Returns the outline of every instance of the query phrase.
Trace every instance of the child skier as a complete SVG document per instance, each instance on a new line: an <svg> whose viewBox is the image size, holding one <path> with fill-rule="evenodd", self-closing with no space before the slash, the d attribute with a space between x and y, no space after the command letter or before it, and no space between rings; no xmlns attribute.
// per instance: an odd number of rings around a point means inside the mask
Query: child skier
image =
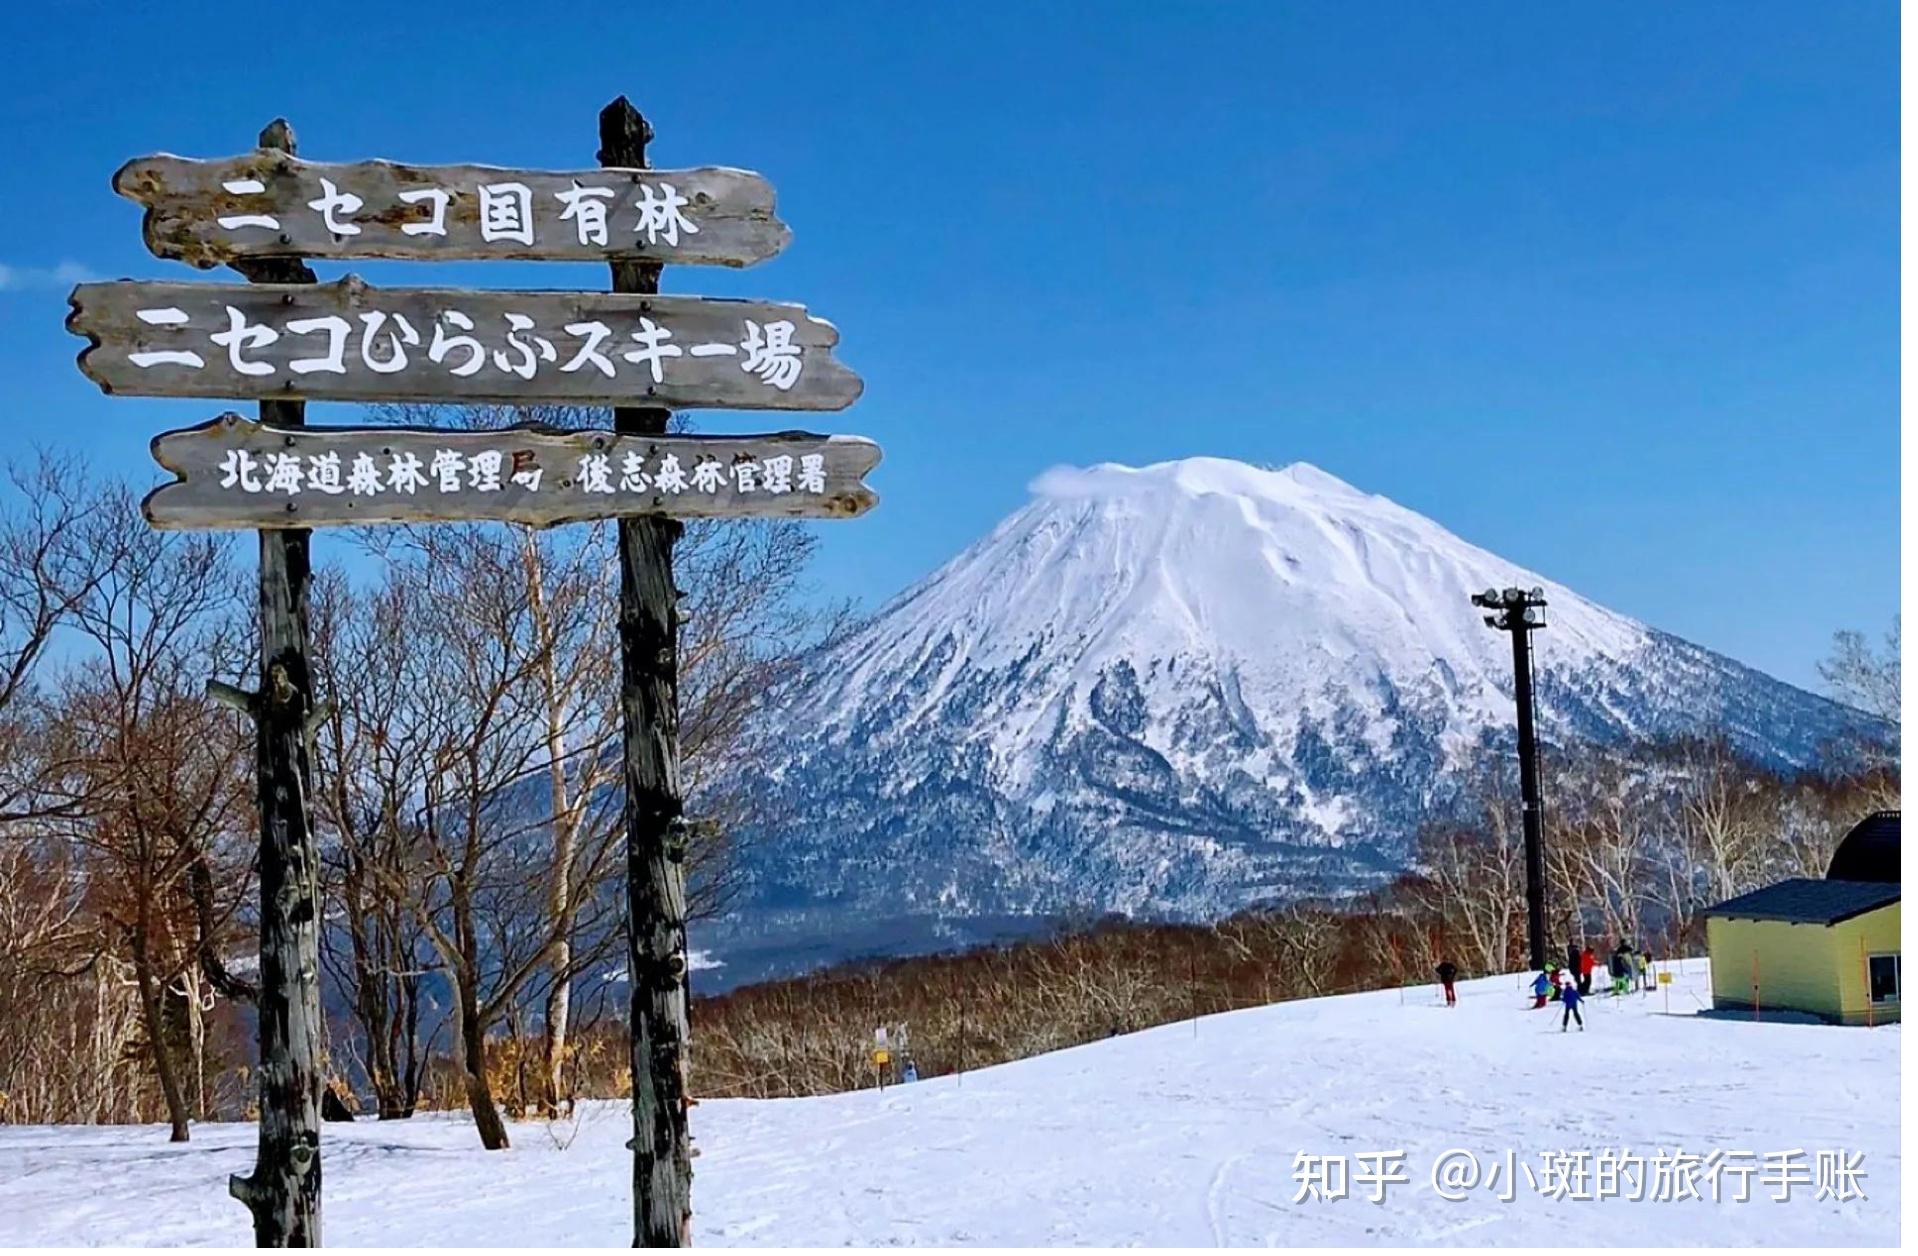
<svg viewBox="0 0 1918 1256"><path fill-rule="evenodd" d="M1609 969L1612 980L1612 996L1617 997L1626 993L1630 977L1630 950L1627 943L1621 940L1618 944L1610 960Z"/></svg>
<svg viewBox="0 0 1918 1256"><path fill-rule="evenodd" d="M1448 959L1437 964L1436 973L1443 987L1446 1005L1451 1007L1456 1005L1456 996L1454 986L1458 971L1457 967Z"/></svg>
<svg viewBox="0 0 1918 1256"><path fill-rule="evenodd" d="M1587 945L1582 951L1577 971L1579 994L1589 995L1592 975L1596 967L1597 955L1591 946Z"/></svg>
<svg viewBox="0 0 1918 1256"><path fill-rule="evenodd" d="M1576 1019L1582 1033L1584 1029L1582 1017L1578 1007L1581 997L1577 984L1569 982L1563 987L1562 997L1565 1009L1561 1019L1561 1031L1566 1032L1572 1019Z"/></svg>
<svg viewBox="0 0 1918 1256"><path fill-rule="evenodd" d="M1537 976L1532 984L1532 990L1535 1000L1532 1008L1537 1009L1545 1007L1555 986L1555 982L1549 973L1542 971Z"/></svg>

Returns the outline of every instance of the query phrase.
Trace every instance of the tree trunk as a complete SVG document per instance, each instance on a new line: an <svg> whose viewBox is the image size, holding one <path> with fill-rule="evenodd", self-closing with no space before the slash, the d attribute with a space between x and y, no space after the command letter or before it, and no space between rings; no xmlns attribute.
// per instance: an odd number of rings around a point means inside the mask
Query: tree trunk
<svg viewBox="0 0 1918 1256"><path fill-rule="evenodd" d="M403 1012L404 1038L406 1059L402 1075L403 1110L397 1113L397 1117L411 1117L418 1107L421 1084L425 1065L419 1054L418 1022L419 1016L419 977L410 971L398 980Z"/></svg>
<svg viewBox="0 0 1918 1256"><path fill-rule="evenodd" d="M572 895L572 878L577 842L578 821L568 787L563 700L558 674L553 626L546 605L537 534L527 530L522 537L522 551L527 575L530 611L541 652L540 668L545 710L553 843L548 898L548 915L555 938L548 965L552 978L544 1009L543 1044L544 1071L539 1102L541 1114L550 1119L559 1115L570 1014L572 939L575 910Z"/></svg>
<svg viewBox="0 0 1918 1256"><path fill-rule="evenodd" d="M359 999L362 1018L368 1034L368 1051L367 1066L370 1082L373 1087L380 1120L395 1119L411 1115L405 1107L403 1094L393 1053L393 1043L388 1024L389 1008L387 990L390 980L383 974L369 976L373 984L370 992L362 992Z"/></svg>
<svg viewBox="0 0 1918 1256"><path fill-rule="evenodd" d="M367 1070L375 1095L380 1120L411 1116L410 1105L405 1103L394 1050L396 1010L391 999L400 982L390 971L392 959L387 916L374 905L368 885L364 854L349 854L342 883L354 981L354 1011L367 1040Z"/></svg>
<svg viewBox="0 0 1918 1256"><path fill-rule="evenodd" d="M570 939L563 939L555 949L553 964L556 975L546 998L543 1052L545 1065L540 1107L542 1114L549 1118L559 1117L568 1092L562 1084L566 1061L568 1025L570 1014L571 977L567 975L571 962Z"/></svg>
<svg viewBox="0 0 1918 1256"><path fill-rule="evenodd" d="M144 940L136 937L132 950L136 982L147 1035L170 1124L170 1142L189 1142L189 1115L175 1061L170 1048L170 1038L162 1004L160 984L152 970Z"/></svg>
<svg viewBox="0 0 1918 1256"><path fill-rule="evenodd" d="M206 1050L206 1029L204 1013L201 1002L199 975L196 969L190 968L182 975L181 982L184 994L188 1055L190 1062L190 1106L196 1120L204 1121L208 1119L205 1060Z"/></svg>
<svg viewBox="0 0 1918 1256"><path fill-rule="evenodd" d="M463 973L456 981L456 997L458 1001L460 1065L469 1106L484 1148L489 1151L509 1148L510 1140L487 1077L485 1029L481 1019L476 989Z"/></svg>

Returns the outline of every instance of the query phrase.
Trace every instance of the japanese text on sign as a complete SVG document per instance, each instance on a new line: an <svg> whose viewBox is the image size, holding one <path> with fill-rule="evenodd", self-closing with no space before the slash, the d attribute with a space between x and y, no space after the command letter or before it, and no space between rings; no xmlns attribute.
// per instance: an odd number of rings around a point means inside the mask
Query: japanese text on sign
<svg viewBox="0 0 1918 1256"><path fill-rule="evenodd" d="M641 315L634 330L619 332L600 319L568 323L546 335L532 316L509 310L483 343L475 320L459 309L441 310L426 336L403 314L375 310L358 314L358 325L339 314L287 319L277 324L251 321L240 307L225 305L226 328L204 334L210 352L223 353L232 371L247 376L273 375L278 368L258 354L284 337L306 338L306 351L285 364L291 374L346 374L353 368L388 375L406 370L416 357L458 378L490 369L532 380L546 363L562 374L591 369L610 379L618 376L620 363L636 366L656 383L664 382L668 364L677 359L727 357L771 388L790 391L803 370L802 349L793 341L794 323L784 319L762 324L744 319L739 340L676 343L672 329ZM197 348L135 350L126 357L140 369L168 366L203 370L207 360ZM139 321L156 328L185 326L191 319L183 309L168 306L135 310ZM569 350L562 356L554 338Z"/></svg>
<svg viewBox="0 0 1918 1256"><path fill-rule="evenodd" d="M539 492L548 471L529 450L488 449L467 453L441 447L426 457L410 450L388 451L382 456L367 449L309 454L272 452L256 455L244 449L228 449L219 466L219 488L237 493L298 495L302 492L370 497L386 492L455 494L498 492L506 479L530 492ZM564 485L588 493L715 494L727 489L740 494L825 494L827 485L823 454L773 455L722 462L709 456L685 466L676 454L666 453L652 461L636 450L618 456L595 452L578 456ZM379 433L368 433L369 441L377 441Z"/></svg>
<svg viewBox="0 0 1918 1256"><path fill-rule="evenodd" d="M832 353L838 330L798 305L651 295L374 288L350 276L325 285L211 285L121 282L77 285L67 327L94 342L80 357L81 369L107 391L126 394L365 401L558 402L796 410L842 409L858 396L863 385Z"/></svg>
<svg viewBox="0 0 1918 1256"><path fill-rule="evenodd" d="M720 166L680 170L606 168L563 171L514 170L475 165L421 166L391 162L313 163L280 153L258 153L205 161L160 154L131 161L115 175L115 190L149 207L144 235L154 253L203 265L249 256L583 259L626 256L659 258L663 261L747 265L778 253L791 234L773 214L774 191L763 176Z"/></svg>
<svg viewBox="0 0 1918 1256"><path fill-rule="evenodd" d="M864 439L790 432L756 436L645 436L598 430L525 426L481 432L426 428L281 428L258 424L229 413L198 427L163 434L152 443L156 459L179 478L148 496L147 515L157 526L173 528L352 526L367 524L492 519L542 527L575 520L644 514L686 517L845 518L865 512L877 499L862 477L880 461L878 446Z"/></svg>

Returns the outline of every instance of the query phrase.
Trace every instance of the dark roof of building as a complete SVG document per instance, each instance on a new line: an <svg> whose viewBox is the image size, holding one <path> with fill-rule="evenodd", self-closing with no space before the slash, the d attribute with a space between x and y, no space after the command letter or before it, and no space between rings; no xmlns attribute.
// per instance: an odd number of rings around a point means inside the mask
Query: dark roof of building
<svg viewBox="0 0 1918 1256"><path fill-rule="evenodd" d="M1900 901L1899 885L1871 882L1793 878L1729 899L1707 909L1704 915L1830 925Z"/></svg>
<svg viewBox="0 0 1918 1256"><path fill-rule="evenodd" d="M1900 848L1900 812L1895 810L1873 812L1855 825L1841 842L1834 854L1826 875L1829 880L1899 883L1901 871Z"/></svg>

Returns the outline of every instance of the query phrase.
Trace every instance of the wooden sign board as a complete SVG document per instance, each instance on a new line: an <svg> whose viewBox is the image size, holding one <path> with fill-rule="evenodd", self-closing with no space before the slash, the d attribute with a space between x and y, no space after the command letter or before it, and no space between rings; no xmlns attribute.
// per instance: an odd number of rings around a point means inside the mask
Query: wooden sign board
<svg viewBox="0 0 1918 1256"><path fill-rule="evenodd" d="M795 304L632 294L374 288L350 275L332 284L87 283L74 288L67 328L92 342L78 357L81 370L109 393L151 396L470 403L557 403L832 411L849 405L864 388L859 377L831 356L838 330Z"/></svg>
<svg viewBox="0 0 1918 1256"><path fill-rule="evenodd" d="M114 189L147 207L143 230L146 246L158 256L208 267L246 257L568 260L632 259L745 266L772 256L790 242L790 230L775 216L772 185L757 173L720 167L679 170L597 168L558 172L524 171L474 165L418 166L383 161L337 164L308 162L282 152L265 149L226 159L196 160L164 154L134 159L115 173Z"/></svg>
<svg viewBox="0 0 1918 1256"><path fill-rule="evenodd" d="M863 438L790 432L750 436L637 436L598 430L527 428L476 431L399 427L277 429L228 413L198 427L162 434L151 443L154 457L180 478L153 491L142 504L149 522L160 529L261 529L494 520L544 527L580 520L647 514L687 517L838 519L859 516L877 503L876 494L861 481L882 456L877 445Z"/></svg>

